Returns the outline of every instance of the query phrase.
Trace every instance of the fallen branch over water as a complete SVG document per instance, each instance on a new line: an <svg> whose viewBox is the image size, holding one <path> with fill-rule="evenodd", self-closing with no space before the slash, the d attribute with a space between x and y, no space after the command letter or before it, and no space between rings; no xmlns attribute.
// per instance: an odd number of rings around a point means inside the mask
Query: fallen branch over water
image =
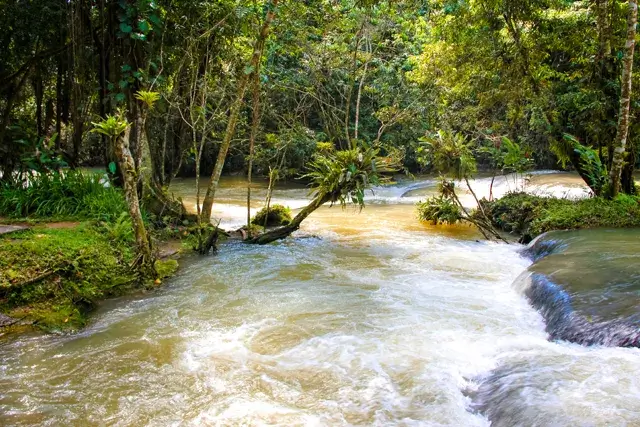
<svg viewBox="0 0 640 427"><path fill-rule="evenodd" d="M302 221L308 217L313 212L325 203L331 201L331 194L319 194L303 209L298 213L288 225L277 228L264 233L258 236L245 240L246 243L264 245L287 237L300 228Z"/></svg>

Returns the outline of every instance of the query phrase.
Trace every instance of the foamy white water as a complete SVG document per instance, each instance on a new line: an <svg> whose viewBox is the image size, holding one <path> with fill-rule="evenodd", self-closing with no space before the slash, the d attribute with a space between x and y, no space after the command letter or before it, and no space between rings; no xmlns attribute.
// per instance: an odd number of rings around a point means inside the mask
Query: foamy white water
<svg viewBox="0 0 640 427"><path fill-rule="evenodd" d="M435 229L417 222L413 206L374 202L361 212L323 207L306 221L298 237L267 246L252 246L232 242L221 247L218 256L186 259L179 274L155 294L108 303L96 316L92 326L78 335L62 337L36 335L15 337L0 346L0 425L239 425L318 426L364 425L437 426L489 426L486 414L511 414L510 425L635 425L640 418L640 352L636 349L600 348L548 342L542 318L512 283L531 263L518 254L519 246L475 241L475 231L459 227Z"/></svg>

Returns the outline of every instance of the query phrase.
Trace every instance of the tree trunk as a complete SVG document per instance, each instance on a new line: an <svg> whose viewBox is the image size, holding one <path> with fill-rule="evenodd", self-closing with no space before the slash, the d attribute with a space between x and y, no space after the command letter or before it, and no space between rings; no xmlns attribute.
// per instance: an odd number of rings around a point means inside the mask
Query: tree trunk
<svg viewBox="0 0 640 427"><path fill-rule="evenodd" d="M3 146L9 147L9 144L4 141L7 130L10 124L11 114L14 104L15 100L17 100L28 77L30 72L30 68L27 68L16 86L15 86L8 91L8 96L5 102L5 108L2 114L2 120L0 124L0 143Z"/></svg>
<svg viewBox="0 0 640 427"><path fill-rule="evenodd" d="M628 150L627 161L622 171L621 178L621 191L626 194L637 195L637 189L636 189L634 173L635 169L635 165L638 159L637 153L638 149L637 145L631 144Z"/></svg>
<svg viewBox="0 0 640 427"><path fill-rule="evenodd" d="M251 72L247 73L246 70L243 70L238 86L237 96L231 107L230 114L224 138L220 146L216 162L208 186L203 203L202 216L208 221L210 220L213 203L215 198L215 194L230 145L232 139L235 133L235 129ZM249 65L252 71L257 70L262 57L263 50L269 31L270 26L275 16L275 9L279 0L272 0L264 22L257 38Z"/></svg>
<svg viewBox="0 0 640 427"><path fill-rule="evenodd" d="M43 108L42 108L44 93L43 80L42 76L41 65L38 63L36 66L36 72L33 81L33 88L35 96L36 106L36 125L37 137L40 138L43 134Z"/></svg>
<svg viewBox="0 0 640 427"><path fill-rule="evenodd" d="M248 243L264 245L287 237L295 231L298 230L303 220L325 203L331 201L331 196L328 194L319 194L303 209L294 217L290 224L275 229L248 240L245 241Z"/></svg>
<svg viewBox="0 0 640 427"><path fill-rule="evenodd" d="M359 122L360 112L360 108L362 92L367 73L369 63L371 54L371 48L370 41L366 39L365 44L366 42L368 56L365 62L363 73L359 83L356 104L354 130L354 138L357 142L358 138Z"/></svg>
<svg viewBox="0 0 640 427"><path fill-rule="evenodd" d="M247 173L247 231L250 238L251 236L251 196L252 174L254 150L256 137L260 120L260 100L259 69L254 71L253 102L252 122L249 145L248 172Z"/></svg>
<svg viewBox="0 0 640 427"><path fill-rule="evenodd" d="M80 162L79 160L83 137L84 131L84 116L83 112L80 108L76 108L72 117L73 125L73 130L72 143L73 141L71 164L74 167L78 167Z"/></svg>
<svg viewBox="0 0 640 427"><path fill-rule="evenodd" d="M52 126L54 114L54 105L53 101L50 97L46 102L45 111L45 116L43 126L43 136L50 137L53 131Z"/></svg>
<svg viewBox="0 0 640 427"><path fill-rule="evenodd" d="M623 62L623 68L621 86L620 107L619 111L617 135L614 144L614 150L609 179L609 194L611 198L616 197L620 189L620 184L626 148L628 134L630 102L632 85L632 72L635 42L637 18L637 5L636 0L629 0L628 5L627 34L627 40L625 46L625 52Z"/></svg>
<svg viewBox="0 0 640 427"><path fill-rule="evenodd" d="M278 169L270 169L269 178L269 183L266 196L265 203L265 216L263 225L263 229L266 229L267 227L269 215L271 201L272 197L273 187L279 173Z"/></svg>
<svg viewBox="0 0 640 427"><path fill-rule="evenodd" d="M130 127L115 140L116 155L122 172L123 180L123 185L135 236L138 255L137 265L140 267L143 274L149 274L153 273L153 260L150 242L142 217L137 190L136 170L134 160L129 147Z"/></svg>
<svg viewBox="0 0 640 427"><path fill-rule="evenodd" d="M182 219L187 213L182 203L171 198L162 187L158 180L154 162L152 156L150 143L146 127L147 115L147 107L143 105L138 105L138 111L136 119L137 137L140 149L138 163L141 188L141 195L142 203L149 212L159 217L168 216L179 219Z"/></svg>

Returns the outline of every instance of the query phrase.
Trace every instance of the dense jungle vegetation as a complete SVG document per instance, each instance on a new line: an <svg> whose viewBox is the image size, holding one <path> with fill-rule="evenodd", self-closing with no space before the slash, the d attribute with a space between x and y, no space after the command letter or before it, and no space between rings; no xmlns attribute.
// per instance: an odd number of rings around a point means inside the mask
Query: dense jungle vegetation
<svg viewBox="0 0 640 427"><path fill-rule="evenodd" d="M222 173L247 174L249 201L252 175L269 176L272 185L276 179L302 179L312 186L313 198L308 207L280 223L281 227L256 236L248 213L246 241L264 244L290 235L313 210L327 202L364 204L364 191L398 173L441 173L441 194L420 205L421 218L437 222L471 221L489 238L499 238L500 223L477 197L478 212L468 212L456 195L456 182L468 182L479 169L499 174L542 168L575 169L597 197L618 203L620 192L628 194L622 203L636 211L633 172L638 162L637 81L633 71L638 5L633 1L603 0L475 0L471 1L375 0L230 0L208 1L156 0L0 0L0 215L15 218L72 218L113 223L126 211L137 255L126 259L147 276L154 276L155 252L148 229L175 222L197 224L195 249L207 254L219 236L208 223ZM166 191L177 176L197 177L197 212L189 212ZM101 181L67 171L85 166L102 167L109 177Z"/></svg>

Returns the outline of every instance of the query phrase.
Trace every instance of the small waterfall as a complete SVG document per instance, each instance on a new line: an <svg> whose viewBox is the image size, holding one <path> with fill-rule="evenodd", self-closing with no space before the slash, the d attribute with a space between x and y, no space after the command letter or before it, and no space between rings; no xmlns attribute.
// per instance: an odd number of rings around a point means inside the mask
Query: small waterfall
<svg viewBox="0 0 640 427"><path fill-rule="evenodd" d="M533 260L533 264L514 281L512 287L525 297L543 318L548 341L546 351L531 347L527 352L514 352L501 357L492 371L475 379L467 394L471 401L469 409L488 418L492 427L508 427L516 425L611 425L611 419L621 415L612 413L595 416L598 407L588 403L594 385L588 379L612 377L611 364L633 371L637 352L628 347L640 347L640 325L637 305L640 277L635 271L639 230L587 230L568 232L553 232L540 236L521 252L522 256ZM624 405L636 395L637 386L636 379L627 387L618 380L612 382L610 394L603 394L603 403L614 400ZM592 419L587 422L584 414L590 412Z"/></svg>
<svg viewBox="0 0 640 427"><path fill-rule="evenodd" d="M546 329L551 340L562 340L584 345L601 345L613 347L640 347L640 325L626 319L619 319L602 321L595 319L589 319L573 309L570 295L560 286L552 281L546 275L534 273L523 279L529 284L525 288L525 295L532 305L541 313L546 323Z"/></svg>
<svg viewBox="0 0 640 427"><path fill-rule="evenodd" d="M520 254L535 261L531 267L514 282L514 286L524 294L535 309L539 311L545 321L550 340L562 340L584 345L600 345L614 347L640 347L640 324L634 319L638 316L612 316L606 309L608 305L616 304L618 299L627 299L633 291L635 276L617 279L625 283L608 283L611 277L617 277L608 269L611 262L616 267L615 258L626 259L624 242L620 242L620 250L610 253L606 249L592 252L584 232L551 232L538 237ZM574 299L592 300L595 292L600 293L595 300L609 299L602 306L602 314L598 312L599 307L587 313L582 309L574 307ZM582 272L592 270L602 278L597 290L581 288ZM564 284L559 282L554 276L563 271L575 270L576 277L568 276ZM615 242L609 238L610 243L615 249ZM623 287L623 292L615 292L619 287Z"/></svg>

